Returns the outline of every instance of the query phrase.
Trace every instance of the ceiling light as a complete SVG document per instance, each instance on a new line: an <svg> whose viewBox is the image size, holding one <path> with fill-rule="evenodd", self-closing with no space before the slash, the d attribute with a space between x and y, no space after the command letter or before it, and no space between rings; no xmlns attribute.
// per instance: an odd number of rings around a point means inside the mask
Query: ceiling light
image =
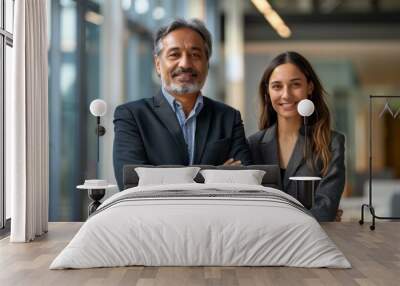
<svg viewBox="0 0 400 286"><path fill-rule="evenodd" d="M102 15L92 11L87 11L85 15L85 19L86 21L94 24L100 26L103 22L103 17Z"/></svg>
<svg viewBox="0 0 400 286"><path fill-rule="evenodd" d="M132 3L132 1L130 0L122 0L121 3L122 9L126 11L130 10Z"/></svg>
<svg viewBox="0 0 400 286"><path fill-rule="evenodd" d="M134 7L135 10L137 14L144 14L148 12L149 8L149 4L148 0L135 0Z"/></svg>
<svg viewBox="0 0 400 286"><path fill-rule="evenodd" d="M160 20L165 17L165 9L163 7L159 6L158 6L153 9L153 13L152 14L154 19L156 20Z"/></svg>
<svg viewBox="0 0 400 286"><path fill-rule="evenodd" d="M267 0L251 0L254 6L263 14L266 19L281 37L286 38L290 37L291 35L291 31L290 29L285 23L279 15L272 7Z"/></svg>

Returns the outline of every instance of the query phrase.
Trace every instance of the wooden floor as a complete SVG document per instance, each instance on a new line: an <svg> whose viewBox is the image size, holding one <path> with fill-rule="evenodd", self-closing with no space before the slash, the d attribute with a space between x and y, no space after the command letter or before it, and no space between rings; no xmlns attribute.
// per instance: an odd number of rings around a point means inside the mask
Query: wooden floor
<svg viewBox="0 0 400 286"><path fill-rule="evenodd" d="M355 223L325 223L323 227L349 260L354 268L348 270L330 269L312 269L281 267L130 267L75 270L48 270L50 263L79 229L82 223L50 223L48 234L31 243L23 244L9 243L8 237L0 241L0 285L51 285L55 286L64 285L72 286L79 285L165 285L169 286L188 285L253 285L257 286L266 285L380 285L385 286L400 285L400 222L378 222L376 230L371 232L367 225L361 226Z"/></svg>

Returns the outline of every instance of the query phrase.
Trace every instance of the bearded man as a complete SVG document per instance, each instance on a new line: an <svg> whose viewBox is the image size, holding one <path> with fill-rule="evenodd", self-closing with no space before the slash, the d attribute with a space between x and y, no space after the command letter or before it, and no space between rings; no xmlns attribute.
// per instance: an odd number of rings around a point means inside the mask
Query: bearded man
<svg viewBox="0 0 400 286"><path fill-rule="evenodd" d="M153 97L127 103L117 107L114 114L114 126L115 134L113 150L114 172L121 191L123 187L122 177L124 164L169 165L224 165L250 164L250 154L246 140L240 112L224 104L202 95L201 91L207 76L212 49L211 34L200 20L188 20L178 19L156 31L154 42L154 59L156 70L161 80L162 86L160 92Z"/></svg>

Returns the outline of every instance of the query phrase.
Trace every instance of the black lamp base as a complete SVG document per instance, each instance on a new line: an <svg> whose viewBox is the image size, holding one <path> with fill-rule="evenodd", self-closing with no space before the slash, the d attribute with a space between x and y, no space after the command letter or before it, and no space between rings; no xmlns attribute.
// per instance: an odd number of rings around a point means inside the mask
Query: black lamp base
<svg viewBox="0 0 400 286"><path fill-rule="evenodd" d="M306 208L309 210L313 207L314 203L315 188L315 182L313 181L297 181L297 184L303 184L303 188L300 188L304 190L304 192L302 192L298 193L298 199L304 206Z"/></svg>
<svg viewBox="0 0 400 286"><path fill-rule="evenodd" d="M105 193L105 189L89 189L88 191L88 195L91 200L93 200L93 201L88 207L88 213L89 217L93 212L95 212L97 209L101 204L100 200L104 197Z"/></svg>

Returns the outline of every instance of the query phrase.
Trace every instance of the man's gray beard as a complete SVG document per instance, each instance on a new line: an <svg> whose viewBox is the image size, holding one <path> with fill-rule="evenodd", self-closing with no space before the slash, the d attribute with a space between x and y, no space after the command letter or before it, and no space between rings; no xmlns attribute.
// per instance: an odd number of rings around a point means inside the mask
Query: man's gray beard
<svg viewBox="0 0 400 286"><path fill-rule="evenodd" d="M190 84L179 85L172 83L168 86L163 82L162 81L163 88L170 93L179 95L191 93L196 93L200 91L202 86L199 84L198 83Z"/></svg>

